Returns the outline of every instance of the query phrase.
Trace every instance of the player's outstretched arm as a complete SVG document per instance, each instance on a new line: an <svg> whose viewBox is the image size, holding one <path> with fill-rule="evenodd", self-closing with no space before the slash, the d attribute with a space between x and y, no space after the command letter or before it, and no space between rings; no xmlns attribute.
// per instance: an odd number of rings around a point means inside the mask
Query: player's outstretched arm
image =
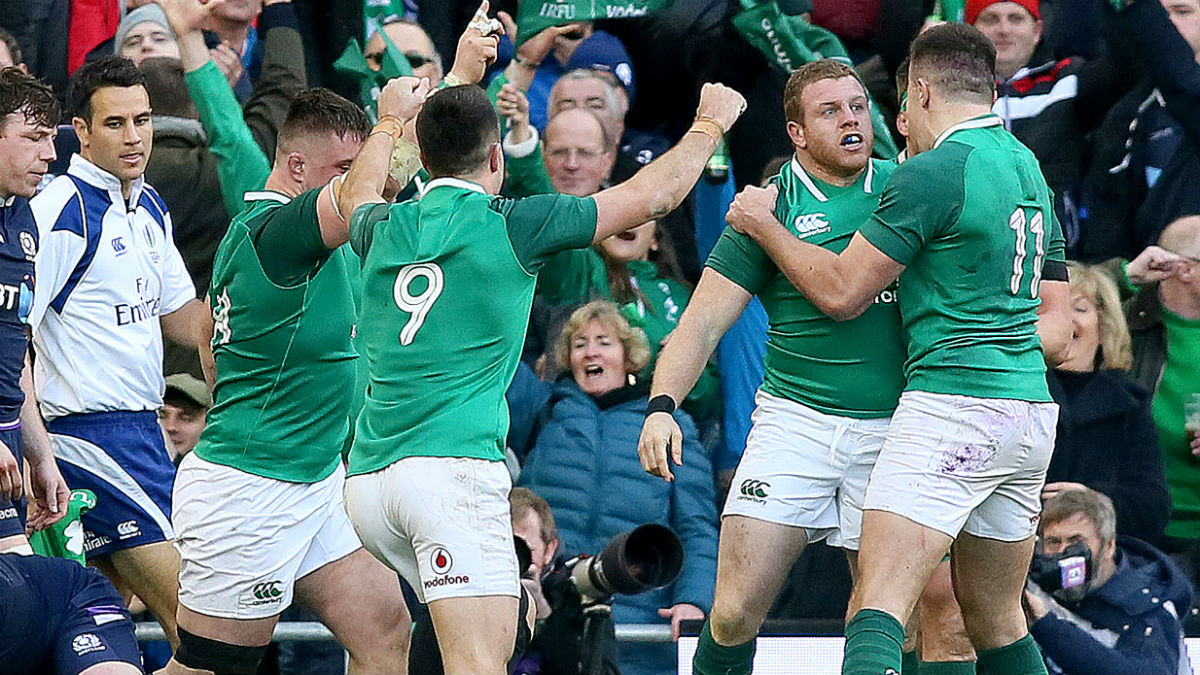
<svg viewBox="0 0 1200 675"><path fill-rule="evenodd" d="M687 395L695 384L721 338L742 313L752 297L746 290L713 269L704 269L701 279L678 324L656 362L650 396L652 400L664 395L670 398L670 408L675 408ZM638 452L644 471L672 482L674 475L670 468L672 460L676 466L682 464L683 437L680 428L670 412L664 411L647 414L639 441Z"/></svg>
<svg viewBox="0 0 1200 675"><path fill-rule="evenodd" d="M25 459L29 467L31 483L28 487L31 496L29 516L27 520L27 533L46 528L60 520L67 512L66 506L70 491L57 466L50 440L38 407L33 380L31 362L27 353L19 384L26 397L20 412L22 441Z"/></svg>
<svg viewBox="0 0 1200 675"><path fill-rule="evenodd" d="M1066 356L1066 349L1071 340L1073 332L1070 309L1070 287L1068 281L1043 280L1040 284L1039 298L1041 302L1037 311L1037 332L1041 342L1047 365L1054 367L1061 363Z"/></svg>
<svg viewBox="0 0 1200 675"><path fill-rule="evenodd" d="M791 234L773 215L778 194L777 186L772 185L765 188L748 186L735 198L726 216L727 223L735 229L752 237L771 258L792 284L823 312L836 320L848 320L859 316L871 305L878 293L899 277L905 267L883 253L857 232L847 247L840 255L822 247L807 243Z"/></svg>
<svg viewBox="0 0 1200 675"><path fill-rule="evenodd" d="M349 240L349 220L355 209L364 204L384 202L384 192L389 176L403 187L420 169L419 152L416 146L402 138L405 125L417 115L429 90L428 80L408 77L394 78L386 84L378 99L379 122L374 127L343 178L335 179L318 194L317 209L322 241L332 250Z"/></svg>
<svg viewBox="0 0 1200 675"><path fill-rule="evenodd" d="M702 87L696 120L680 142L665 154L642 169L629 180L595 195L597 225L593 242L597 243L613 235L653 219L661 218L675 209L691 190L700 176L705 164L716 148L721 139L745 109L745 99L735 90L720 84L706 83Z"/></svg>

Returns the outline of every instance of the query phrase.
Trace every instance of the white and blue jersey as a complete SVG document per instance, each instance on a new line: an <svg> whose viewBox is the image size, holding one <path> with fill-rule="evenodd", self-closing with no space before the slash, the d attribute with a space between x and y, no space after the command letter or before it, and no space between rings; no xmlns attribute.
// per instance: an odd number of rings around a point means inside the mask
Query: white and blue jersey
<svg viewBox="0 0 1200 675"><path fill-rule="evenodd" d="M128 202L122 197L119 179L76 154L66 174L55 179L31 201L41 244L36 260L37 290L30 319L38 361L34 368L36 390L43 415L50 420L64 415L108 411L155 411L161 407L165 383L162 371L162 336L158 316L174 312L197 295L173 240L173 226L166 205L155 191L140 179L134 182Z"/></svg>
<svg viewBox="0 0 1200 675"><path fill-rule="evenodd" d="M37 249L37 229L28 199L13 196L0 203L0 439L11 451L21 467L22 456L19 415L24 396L19 384L28 348L26 323L31 309L34 285L34 259ZM24 503L0 499L0 538L24 532Z"/></svg>
<svg viewBox="0 0 1200 675"><path fill-rule="evenodd" d="M30 318L36 359L34 369L35 386L63 477L74 488L91 489L97 496L97 507L84 514L85 548L88 558L173 538L169 517L174 474L155 415L163 395L161 316L176 311L197 296L173 240L172 222L165 204L155 191L140 178L133 183L128 200L122 195L119 179L76 154L66 174L55 179L31 201L40 241L34 273L39 281Z"/></svg>

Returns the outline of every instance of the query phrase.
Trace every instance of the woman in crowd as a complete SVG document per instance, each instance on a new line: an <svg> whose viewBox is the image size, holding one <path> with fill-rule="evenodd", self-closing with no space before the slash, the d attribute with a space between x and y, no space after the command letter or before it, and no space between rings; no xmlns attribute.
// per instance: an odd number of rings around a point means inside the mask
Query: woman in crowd
<svg viewBox="0 0 1200 675"><path fill-rule="evenodd" d="M635 375L646 365L650 351L640 331L633 328L614 304L595 300L572 313L556 343L555 357L566 372L553 386L543 385L539 401L511 401L515 415L532 412L539 420L519 483L545 498L554 512L565 556L598 553L611 538L646 522L657 522L674 530L682 540L686 563L678 579L668 587L634 596L616 596L612 611L616 623L655 623L669 618L675 628L682 619L702 619L711 602L715 579L717 544L717 517L711 458L700 448L694 423L684 411L675 412L684 434L683 465L676 469L676 480L669 484L643 472L636 449L648 401L648 385ZM622 645L622 672L637 673L675 672L674 645Z"/></svg>
<svg viewBox="0 0 1200 675"><path fill-rule="evenodd" d="M685 280L669 238L658 221L652 220L626 232L606 239L590 249L572 249L552 256L539 274L538 293L551 305L572 307L598 298L614 302L629 322L643 331L649 346L649 359L637 374L649 383L657 355L676 326L691 296L692 288ZM695 418L705 420L714 418L720 410L720 389L716 368L710 363L682 406Z"/></svg>
<svg viewBox="0 0 1200 675"><path fill-rule="evenodd" d="M1128 373L1132 360L1131 341L1114 282L1096 267L1069 262L1073 335L1064 361L1048 372L1050 392L1060 407L1056 444L1043 494L1043 501L1059 491L1089 487L1110 496L1117 510L1117 533L1153 542L1160 538L1167 522L1169 502L1160 450L1150 408L1151 394L1135 383Z"/></svg>

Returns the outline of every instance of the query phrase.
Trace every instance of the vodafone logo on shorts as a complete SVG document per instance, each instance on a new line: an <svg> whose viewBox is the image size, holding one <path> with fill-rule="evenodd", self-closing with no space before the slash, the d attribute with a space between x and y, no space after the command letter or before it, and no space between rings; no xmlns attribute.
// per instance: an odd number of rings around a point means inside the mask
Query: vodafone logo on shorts
<svg viewBox="0 0 1200 675"><path fill-rule="evenodd" d="M424 588L429 589L442 586L465 584L471 582L468 575L449 575L453 567L453 558L449 551L443 546L438 546L433 551L430 557L430 564L432 572L436 575L435 578L423 581Z"/></svg>
<svg viewBox="0 0 1200 675"><path fill-rule="evenodd" d="M431 565L434 572L439 575L447 574L451 569L453 565L453 559L448 550L443 547L439 547L433 551L431 558Z"/></svg>

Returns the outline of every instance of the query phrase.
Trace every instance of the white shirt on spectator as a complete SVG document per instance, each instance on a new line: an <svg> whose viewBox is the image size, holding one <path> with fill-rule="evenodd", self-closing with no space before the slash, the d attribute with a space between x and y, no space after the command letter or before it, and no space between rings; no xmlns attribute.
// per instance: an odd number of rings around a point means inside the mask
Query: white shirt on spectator
<svg viewBox="0 0 1200 675"><path fill-rule="evenodd" d="M174 242L172 220L162 198L140 177L133 183L128 203L122 198L120 180L79 155L74 155L67 173L55 179L31 201L41 245L35 260L36 286L30 320L36 357L33 377L42 413L48 420L73 413L156 410L161 407L165 383L162 373L163 346L159 315L173 313L197 295Z"/></svg>

